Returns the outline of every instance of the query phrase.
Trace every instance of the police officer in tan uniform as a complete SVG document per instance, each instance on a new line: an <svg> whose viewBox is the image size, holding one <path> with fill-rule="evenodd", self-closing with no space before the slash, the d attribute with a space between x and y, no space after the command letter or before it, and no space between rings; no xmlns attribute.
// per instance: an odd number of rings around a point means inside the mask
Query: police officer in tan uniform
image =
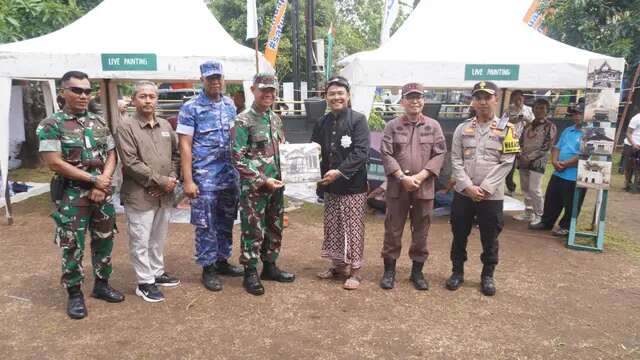
<svg viewBox="0 0 640 360"><path fill-rule="evenodd" d="M402 105L406 114L392 120L385 126L384 135L381 145L381 156L387 178L385 231L382 255L384 262L384 274L379 286L384 289L394 288L396 262L401 252L401 240L408 213L411 220L411 231L412 239L409 255L412 261L412 267L410 279L417 290L428 290L428 283L423 274L422 269L428 255L427 240L434 200L434 182L440 172L446 151L446 143L440 124L435 120L423 115L422 110L424 106L424 87L417 83L408 83L402 89Z"/></svg>
<svg viewBox="0 0 640 360"><path fill-rule="evenodd" d="M481 275L481 290L484 295L491 296L495 294L496 289L493 277L495 267L498 262L498 236L503 226L503 203L505 178L511 169L516 155L519 151L518 139L514 136L513 127L506 119L501 120L496 116L497 100L499 89L493 82L482 81L474 85L472 92L472 107L476 112L476 116L459 125L454 132L451 151L452 171L455 192L451 213L451 222L453 237L451 252L451 260L453 265L452 274L446 282L446 287L450 290L457 290L464 281L464 263L467 259L467 240L473 225L474 216L478 220L481 241L483 250L481 256L483 267Z"/></svg>

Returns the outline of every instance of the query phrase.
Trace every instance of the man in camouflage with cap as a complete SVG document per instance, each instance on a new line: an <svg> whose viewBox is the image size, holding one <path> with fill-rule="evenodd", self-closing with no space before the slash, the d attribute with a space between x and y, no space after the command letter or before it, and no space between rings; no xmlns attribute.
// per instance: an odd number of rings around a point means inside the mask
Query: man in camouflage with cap
<svg viewBox="0 0 640 360"><path fill-rule="evenodd" d="M281 119L271 110L279 83L273 74L261 73L255 76L251 89L255 100L251 108L238 115L231 130L232 154L233 163L240 174L241 262L245 268L243 285L248 293L255 295L264 295L264 288L260 279L282 282L294 282L295 275L281 270L275 264L278 257L282 240L284 201L283 196L284 184L281 179L279 152L279 144L284 142ZM259 257L263 263L263 268L259 279L257 274L257 266Z"/></svg>
<svg viewBox="0 0 640 360"><path fill-rule="evenodd" d="M51 192L58 208L52 215L56 225L56 242L62 249L62 283L69 295L67 313L71 318L80 319L86 316L87 312L81 287L84 277L82 263L85 246L85 233L88 228L91 235L91 257L95 282L92 296L110 302L120 302L125 299L122 294L109 286L108 280L112 272L111 255L115 230L115 211L111 201L111 178L116 165L115 143L105 120L87 110L91 92L91 87L87 74L77 71L70 71L63 75L61 81L65 103L63 111L57 112L41 122L37 129L37 135L40 141L40 152L44 161L52 171L56 173Z"/></svg>
<svg viewBox="0 0 640 360"><path fill-rule="evenodd" d="M228 262L232 249L232 227L237 214L238 192L238 175L231 162L230 143L230 128L236 115L235 106L231 99L222 95L224 84L222 63L215 61L207 61L200 66L202 86L202 91L194 98L186 102L180 110L176 132L179 136L182 175L184 184L184 194L191 199L191 223L196 227L195 232L196 263L202 267L202 284L210 291L222 291L222 283L216 274L232 276L242 276L242 269Z"/></svg>
<svg viewBox="0 0 640 360"><path fill-rule="evenodd" d="M459 125L454 132L451 150L452 174L455 192L451 211L451 223L453 238L451 250L452 274L446 282L446 287L450 290L456 290L463 284L464 263L467 259L467 241L476 216L478 221L482 246L481 260L483 264L481 276L481 290L484 295L491 296L495 294L496 290L493 277L495 268L498 262L498 236L503 226L503 204L505 179L512 167L516 154L520 152L518 139L513 135L513 125L509 123L507 118L501 119L496 116L497 100L499 89L494 83L482 81L474 85L472 92L472 106L477 115Z"/></svg>
<svg viewBox="0 0 640 360"><path fill-rule="evenodd" d="M409 255L412 261L412 267L410 279L417 290L428 290L428 283L423 274L423 266L428 257L427 240L435 194L434 185L443 163L446 151L446 143L440 124L435 120L423 115L424 99L424 87L417 83L410 83L403 86L401 104L405 110L405 114L388 122L385 127L380 151L387 178L385 231L382 252L384 263L384 273L380 285L384 289L394 288L396 260L400 257L402 237L408 213L410 217L412 240Z"/></svg>

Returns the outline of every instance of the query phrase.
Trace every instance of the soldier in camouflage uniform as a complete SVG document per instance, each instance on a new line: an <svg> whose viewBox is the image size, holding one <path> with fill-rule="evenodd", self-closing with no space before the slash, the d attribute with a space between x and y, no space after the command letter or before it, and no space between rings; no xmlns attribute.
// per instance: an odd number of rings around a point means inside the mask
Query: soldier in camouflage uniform
<svg viewBox="0 0 640 360"><path fill-rule="evenodd" d="M278 257L282 238L284 205L283 200L284 184L281 180L279 153L279 144L284 142L281 119L270 109L274 102L278 83L274 75L265 73L255 75L251 89L255 99L251 108L238 115L231 130L232 152L232 160L240 175L241 250L240 261L245 267L245 274L243 284L247 292L256 295L264 295L264 288L259 279L282 282L294 282L295 275L281 270L275 264ZM263 261L263 267L260 279L257 275L258 257Z"/></svg>
<svg viewBox="0 0 640 360"><path fill-rule="evenodd" d="M105 121L97 115L87 111L91 88L87 75L81 72L73 71L65 74L61 82L64 89L65 106L63 111L55 113L41 122L37 130L37 135L40 141L40 151L45 162L55 173L61 185L61 196L56 198L57 211L51 214L56 224L56 242L62 249L62 284L67 289L69 297L67 312L71 318L79 319L85 317L87 313L81 288L84 277L82 263L85 246L85 233L88 228L91 235L91 257L95 279L95 285L91 296L110 302L120 302L124 300L124 295L109 286L108 280L112 272L111 255L115 230L115 211L111 201L111 179L116 163L115 146L113 138Z"/></svg>
<svg viewBox="0 0 640 360"><path fill-rule="evenodd" d="M228 261L232 248L232 227L237 214L238 194L238 175L231 162L229 130L236 115L234 104L231 99L222 95L224 84L222 63L214 61L207 61L200 66L203 89L199 95L185 103L180 110L176 132L179 134L180 141L181 163L185 195L191 199L191 222L195 227L196 263L202 267L202 284L210 291L222 291L222 281L215 275L241 276L243 272L241 267L231 265Z"/></svg>

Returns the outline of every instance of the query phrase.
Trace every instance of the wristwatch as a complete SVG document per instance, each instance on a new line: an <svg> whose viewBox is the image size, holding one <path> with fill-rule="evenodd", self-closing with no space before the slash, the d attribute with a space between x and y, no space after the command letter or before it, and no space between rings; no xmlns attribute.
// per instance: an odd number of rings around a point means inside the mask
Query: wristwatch
<svg viewBox="0 0 640 360"><path fill-rule="evenodd" d="M95 175L91 175L90 178L89 182L92 184L95 184L97 181L97 176Z"/></svg>
<svg viewBox="0 0 640 360"><path fill-rule="evenodd" d="M396 178L401 181L406 177L406 176L404 173L402 174Z"/></svg>

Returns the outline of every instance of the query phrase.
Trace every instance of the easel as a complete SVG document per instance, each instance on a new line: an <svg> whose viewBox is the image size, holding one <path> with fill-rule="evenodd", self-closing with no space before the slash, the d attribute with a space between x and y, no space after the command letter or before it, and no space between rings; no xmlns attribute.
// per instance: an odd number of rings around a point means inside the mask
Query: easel
<svg viewBox="0 0 640 360"><path fill-rule="evenodd" d="M570 230L566 245L569 248L576 250L581 250L599 252L603 251L605 228L606 211L608 195L608 190L598 190L593 224L595 230L591 232L577 232L577 217L580 193L581 189L576 187L574 191L574 197L572 207L572 216L570 224ZM576 237L590 240L591 244L576 244Z"/></svg>

